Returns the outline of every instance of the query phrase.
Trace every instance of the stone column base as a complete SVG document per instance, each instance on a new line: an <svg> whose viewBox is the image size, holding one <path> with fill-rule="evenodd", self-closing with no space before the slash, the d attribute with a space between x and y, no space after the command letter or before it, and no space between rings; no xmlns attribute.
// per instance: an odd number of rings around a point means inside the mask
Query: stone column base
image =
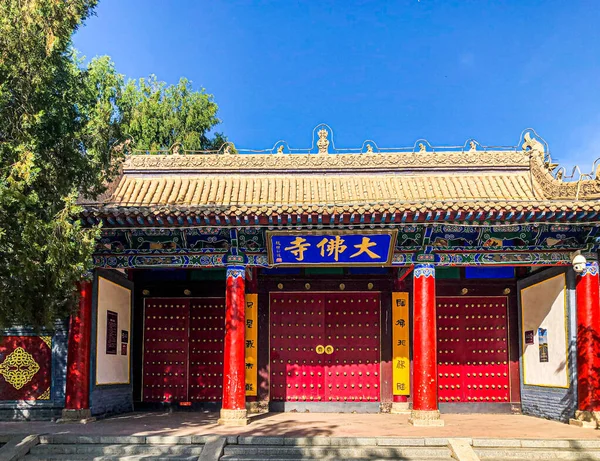
<svg viewBox="0 0 600 461"><path fill-rule="evenodd" d="M79 422L84 423L92 422L96 420L96 418L91 416L91 409L81 409L77 410L71 409L62 409L62 417L56 421L59 423L64 423Z"/></svg>
<svg viewBox="0 0 600 461"><path fill-rule="evenodd" d="M600 426L600 412L592 411L593 412L577 410L575 414L575 419L570 419L568 424L584 428L588 428L595 429Z"/></svg>
<svg viewBox="0 0 600 461"><path fill-rule="evenodd" d="M411 415L409 419L409 423L413 425L418 427L433 426L437 427L444 426L444 421L440 417L440 412L437 410L413 410L411 411Z"/></svg>
<svg viewBox="0 0 600 461"><path fill-rule="evenodd" d="M392 402L390 413L395 414L407 414L411 413L410 404L411 406L410 402Z"/></svg>
<svg viewBox="0 0 600 461"><path fill-rule="evenodd" d="M220 417L218 421L218 425L231 426L244 426L248 424L247 413L246 409L241 410L221 409L220 412Z"/></svg>

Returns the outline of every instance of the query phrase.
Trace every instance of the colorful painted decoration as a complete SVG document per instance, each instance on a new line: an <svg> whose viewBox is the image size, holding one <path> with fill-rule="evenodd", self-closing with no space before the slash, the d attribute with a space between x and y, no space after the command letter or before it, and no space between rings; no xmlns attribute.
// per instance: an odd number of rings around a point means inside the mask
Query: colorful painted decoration
<svg viewBox="0 0 600 461"><path fill-rule="evenodd" d="M52 356L51 338L47 336L6 336L0 338L0 400L50 400Z"/></svg>

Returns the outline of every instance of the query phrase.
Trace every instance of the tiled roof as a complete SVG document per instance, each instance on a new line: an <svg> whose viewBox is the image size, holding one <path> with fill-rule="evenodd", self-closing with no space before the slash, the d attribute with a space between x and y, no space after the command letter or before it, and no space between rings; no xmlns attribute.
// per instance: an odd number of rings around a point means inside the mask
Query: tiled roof
<svg viewBox="0 0 600 461"><path fill-rule="evenodd" d="M418 211L497 210L506 211L539 210L573 210L600 211L600 180L592 179L568 182L555 178L551 171L557 166L550 164L541 151L521 150L497 151L479 151L472 149L467 151L390 153L303 155L295 154L225 155L132 155L125 162L122 174L105 195L95 203L84 203L87 213L98 215L116 213L148 215L181 211L199 214L236 215L264 215L313 212L325 214Z"/></svg>
<svg viewBox="0 0 600 461"><path fill-rule="evenodd" d="M159 207L164 206L201 208L205 207L218 208L222 211L244 209L280 208L308 210L312 208L329 209L335 207L342 208L370 207L377 204L417 204L434 201L468 202L488 202L505 201L520 202L545 201L543 191L535 191L528 175L521 173L497 174L430 175L420 174L368 174L310 175L306 174L288 175L267 174L261 175L220 174L202 175L177 175L167 174L156 177L146 177L142 175L125 175L106 205L124 207Z"/></svg>

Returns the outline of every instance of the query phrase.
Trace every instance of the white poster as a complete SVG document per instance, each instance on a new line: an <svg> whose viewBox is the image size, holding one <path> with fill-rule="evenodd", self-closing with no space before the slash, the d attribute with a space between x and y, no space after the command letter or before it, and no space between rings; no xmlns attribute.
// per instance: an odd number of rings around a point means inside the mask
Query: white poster
<svg viewBox="0 0 600 461"><path fill-rule="evenodd" d="M98 298L97 321L96 354L96 385L121 384L130 384L130 344L129 337L131 329L131 291L127 288L110 281L102 277L98 277Z"/></svg>
<svg viewBox="0 0 600 461"><path fill-rule="evenodd" d="M524 384L541 386L565 388L569 386L568 377L567 321L566 298L566 279L563 273L521 290L521 339L523 347L523 354L522 361L524 380Z"/></svg>

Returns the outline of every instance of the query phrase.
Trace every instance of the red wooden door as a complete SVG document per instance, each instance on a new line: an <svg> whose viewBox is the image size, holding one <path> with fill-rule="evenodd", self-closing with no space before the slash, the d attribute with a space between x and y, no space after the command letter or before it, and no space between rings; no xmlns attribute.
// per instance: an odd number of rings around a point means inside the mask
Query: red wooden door
<svg viewBox="0 0 600 461"><path fill-rule="evenodd" d="M271 396L272 401L309 401L318 402L323 400L324 388L323 352L324 348L324 308L323 295L312 293L272 293L270 301L270 326Z"/></svg>
<svg viewBox="0 0 600 461"><path fill-rule="evenodd" d="M380 367L380 301L378 293L272 293L270 301L270 349L271 371L271 400L276 401L316 402L329 401L380 401Z"/></svg>
<svg viewBox="0 0 600 461"><path fill-rule="evenodd" d="M326 347L325 356L325 400L330 401L379 401L380 397L380 324L380 298L379 293L359 293L346 292L324 294Z"/></svg>
<svg viewBox="0 0 600 461"><path fill-rule="evenodd" d="M509 401L508 329L507 324L507 297L437 297L438 393L439 402L460 403L500 403Z"/></svg>
<svg viewBox="0 0 600 461"><path fill-rule="evenodd" d="M149 402L171 402L188 401L188 341L189 319L189 299L159 298L145 299L144 314L144 346L143 379L143 400Z"/></svg>
<svg viewBox="0 0 600 461"><path fill-rule="evenodd" d="M225 308L225 298L200 298L190 300L190 340L189 348L190 352L189 375L189 394L191 402L206 401L220 401L222 397L223 371Z"/></svg>
<svg viewBox="0 0 600 461"><path fill-rule="evenodd" d="M224 329L225 323L225 298L176 299L172 298L147 298L145 302L144 321L143 400L147 402L211 402L220 401L222 397Z"/></svg>

